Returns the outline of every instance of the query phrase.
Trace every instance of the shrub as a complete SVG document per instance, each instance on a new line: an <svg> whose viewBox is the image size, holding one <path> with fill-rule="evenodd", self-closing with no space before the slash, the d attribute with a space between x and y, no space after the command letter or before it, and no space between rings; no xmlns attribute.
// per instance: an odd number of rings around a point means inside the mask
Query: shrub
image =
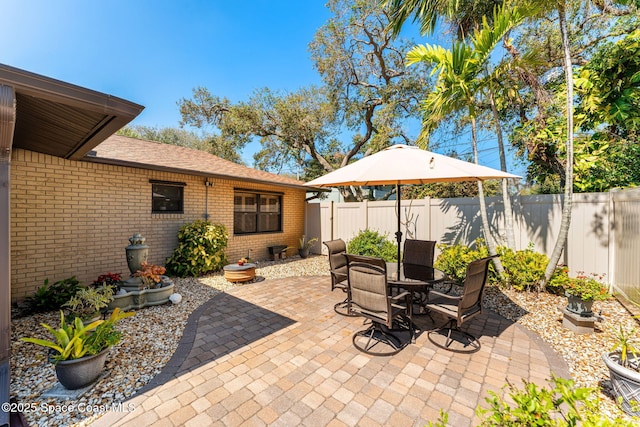
<svg viewBox="0 0 640 427"><path fill-rule="evenodd" d="M465 281L467 264L475 260L488 256L488 249L481 238L475 241L475 248L460 244L451 245L443 244L438 244L438 249L441 251L435 263L436 268L443 271L452 279L458 282ZM490 264L490 274L491 280L495 280L495 272L492 264Z"/></svg>
<svg viewBox="0 0 640 427"><path fill-rule="evenodd" d="M385 237L374 230L365 229L367 230L361 230L349 243L347 247L347 252L353 254L381 258L388 262L397 261L397 246Z"/></svg>
<svg viewBox="0 0 640 427"><path fill-rule="evenodd" d="M506 247L499 247L497 250L504 269L504 275L507 285L518 291L522 291L530 287L536 287L545 276L545 270L549 261L546 255L536 252L530 247L528 249L516 251Z"/></svg>
<svg viewBox="0 0 640 427"><path fill-rule="evenodd" d="M604 285L593 277L589 277L581 275L574 278L570 278L568 283L565 287L566 293L580 298L586 301L592 301L597 300L602 301L608 299L610 295L605 285Z"/></svg>
<svg viewBox="0 0 640 427"><path fill-rule="evenodd" d="M109 303L113 300L114 288L108 284L104 284L99 287L89 286L81 289L63 305L70 310L72 318L79 317L84 321L89 320L100 314L100 310L108 307Z"/></svg>
<svg viewBox="0 0 640 427"><path fill-rule="evenodd" d="M108 285L114 288L116 292L119 290L122 283L121 273L113 273L109 272L99 276L92 284L92 286L97 287L104 285Z"/></svg>
<svg viewBox="0 0 640 427"><path fill-rule="evenodd" d="M47 277L44 282L43 286L38 289L33 296L26 298L29 313L38 313L61 309L65 303L71 299L81 288L77 279L74 275L73 277L58 281L50 285Z"/></svg>
<svg viewBox="0 0 640 427"><path fill-rule="evenodd" d="M577 387L573 381L554 377L549 381L553 388L549 390L543 387L539 388L536 384L523 380L525 390L518 390L512 385L508 383L510 399L503 400L495 392L489 391L490 397L485 399L489 405L488 409L477 408L478 417L484 418L480 426L550 426L567 427L580 425L584 427L612 427L616 426L627 427L635 425L635 421L626 421L619 417L613 419L601 413L599 409L599 402L596 389Z"/></svg>
<svg viewBox="0 0 640 427"><path fill-rule="evenodd" d="M221 269L227 262L225 251L228 240L226 229L223 225L214 224L204 220L197 220L191 223L183 224L178 233L178 244L173 254L166 262L166 269L168 274L181 277L194 276Z"/></svg>
<svg viewBox="0 0 640 427"><path fill-rule="evenodd" d="M133 277L137 277L141 279L141 289L154 289L162 280L161 276L166 273L166 268L158 265L150 264L146 261L141 263L141 269L137 271L133 275Z"/></svg>
<svg viewBox="0 0 640 427"><path fill-rule="evenodd" d="M60 314L60 327L56 329L44 323L40 324L54 337L54 341L37 338L21 338L21 340L48 348L52 351L52 361L71 360L98 353L104 349L119 343L122 333L114 329L114 325L121 319L135 315L135 312L121 312L117 306L107 320L98 320L85 325L78 316L71 322L67 322L61 309Z"/></svg>
<svg viewBox="0 0 640 427"><path fill-rule="evenodd" d="M568 268L565 266L557 267L548 283L547 282L546 291L558 295L564 295L566 287L570 281L568 274Z"/></svg>
<svg viewBox="0 0 640 427"><path fill-rule="evenodd" d="M592 274L588 278L581 271L575 279L568 276L568 268L562 266L555 271L547 286L547 290L554 293L561 294L566 293L580 298L587 301L600 300L607 300L610 296L607 287L595 278L598 275Z"/></svg>

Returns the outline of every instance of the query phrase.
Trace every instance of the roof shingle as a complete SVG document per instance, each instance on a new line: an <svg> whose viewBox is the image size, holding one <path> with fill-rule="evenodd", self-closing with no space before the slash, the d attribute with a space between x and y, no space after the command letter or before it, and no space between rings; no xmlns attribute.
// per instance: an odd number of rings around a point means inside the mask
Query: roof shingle
<svg viewBox="0 0 640 427"><path fill-rule="evenodd" d="M221 158L206 152L179 146L143 140L120 135L113 135L97 146L84 160L102 163L175 172L188 174L272 184L309 190L309 187L303 187L304 182L284 176L246 167Z"/></svg>

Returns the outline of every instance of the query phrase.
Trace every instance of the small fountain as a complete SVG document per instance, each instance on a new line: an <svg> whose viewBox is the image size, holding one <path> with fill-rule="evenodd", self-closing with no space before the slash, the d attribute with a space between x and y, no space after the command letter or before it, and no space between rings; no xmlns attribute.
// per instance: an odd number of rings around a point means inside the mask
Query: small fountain
<svg viewBox="0 0 640 427"><path fill-rule="evenodd" d="M146 284L141 277L134 277L135 273L142 269L142 264L147 262L149 249L149 246L145 244L146 239L139 233L134 233L129 240L130 244L125 248L127 264L132 275L121 284L119 290L110 304L108 309L113 309L119 306L121 310L138 309L148 306L159 305L169 302L169 296L173 293L174 287L173 281L167 276L161 276L160 282L151 288L145 288Z"/></svg>

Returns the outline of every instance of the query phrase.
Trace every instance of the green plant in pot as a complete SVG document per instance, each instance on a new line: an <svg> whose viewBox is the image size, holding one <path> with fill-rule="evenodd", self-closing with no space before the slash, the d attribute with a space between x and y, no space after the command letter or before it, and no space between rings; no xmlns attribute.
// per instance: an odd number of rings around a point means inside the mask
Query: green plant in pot
<svg viewBox="0 0 640 427"><path fill-rule="evenodd" d="M607 287L593 277L595 276L588 277L581 274L575 278L559 278L555 281L564 280L563 286L568 299L568 303L567 310L584 317L592 315L592 306L594 301L601 301L609 298Z"/></svg>
<svg viewBox="0 0 640 427"><path fill-rule="evenodd" d="M141 265L141 269L132 275L141 279L142 283L142 289L153 289L157 287L160 283L162 279L162 276L166 271L165 267L144 262Z"/></svg>
<svg viewBox="0 0 640 427"><path fill-rule="evenodd" d="M610 352L603 354L603 360L608 368L613 392L619 404L626 413L633 416L640 416L640 343L636 337L636 328L630 330L623 328L621 324L615 338L615 343Z"/></svg>
<svg viewBox="0 0 640 427"><path fill-rule="evenodd" d="M109 272L101 275L92 283L92 286L97 287L104 285L108 285L114 288L114 293L118 292L123 282L121 277L121 273L113 273Z"/></svg>
<svg viewBox="0 0 640 427"><path fill-rule="evenodd" d="M60 325L58 329L46 324L40 324L54 337L53 341L37 338L21 338L21 340L48 348L51 353L51 360L56 364L56 374L59 381L65 388L73 390L87 386L97 379L103 368L109 348L118 343L121 338L121 332L115 329L115 324L120 320L134 315L134 312L121 312L117 307L108 319L95 321L85 325L79 316L68 323L62 310L60 314Z"/></svg>
<svg viewBox="0 0 640 427"><path fill-rule="evenodd" d="M84 322L94 320L100 316L100 311L108 307L109 303L113 300L114 289L111 285L103 284L97 287L91 286L82 288L70 299L62 306L69 309L72 318L76 317L80 317Z"/></svg>
<svg viewBox="0 0 640 427"><path fill-rule="evenodd" d="M299 240L299 244L298 251L301 258L307 258L309 254L309 252L311 248L318 240L318 238L314 237L310 239L307 240L305 236L303 235Z"/></svg>

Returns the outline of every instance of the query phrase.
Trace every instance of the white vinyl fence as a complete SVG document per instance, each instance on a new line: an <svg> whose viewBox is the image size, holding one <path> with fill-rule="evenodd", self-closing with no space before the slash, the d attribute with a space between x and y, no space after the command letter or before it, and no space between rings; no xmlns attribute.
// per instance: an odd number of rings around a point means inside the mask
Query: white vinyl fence
<svg viewBox="0 0 640 427"><path fill-rule="evenodd" d="M636 267L640 258L640 191L632 189L607 193L574 194L571 227L561 262L568 266L572 275L579 273L604 275L605 280L630 299L640 303L640 272ZM478 198L433 199L427 198L416 200L402 200L401 218L403 238L435 240L439 243L454 244L470 244L477 238L482 237ZM320 241L341 238L347 242L362 230L367 229L377 230L394 242L397 228L396 201L365 201L352 203L321 202L307 204L307 236L318 236ZM550 255L558 233L562 214L562 195L539 195L535 196L518 196L513 198L514 224L517 249L525 249L531 245L536 251ZM505 243L504 226L504 216L501 198L487 198L487 206L494 237L501 243ZM321 245L321 250L326 254L326 248Z"/></svg>
<svg viewBox="0 0 640 427"><path fill-rule="evenodd" d="M640 304L640 189L628 189L620 191L611 191L612 214L610 233L610 259L612 274L611 280L616 290L620 292L633 302Z"/></svg>

